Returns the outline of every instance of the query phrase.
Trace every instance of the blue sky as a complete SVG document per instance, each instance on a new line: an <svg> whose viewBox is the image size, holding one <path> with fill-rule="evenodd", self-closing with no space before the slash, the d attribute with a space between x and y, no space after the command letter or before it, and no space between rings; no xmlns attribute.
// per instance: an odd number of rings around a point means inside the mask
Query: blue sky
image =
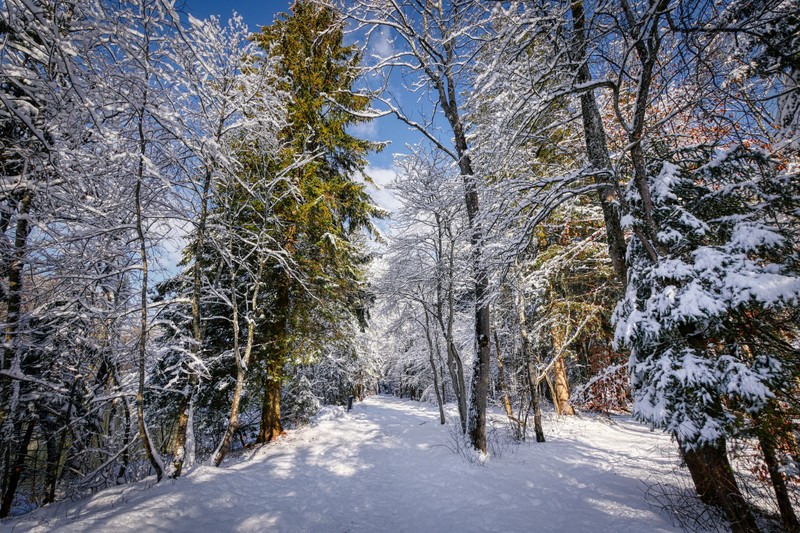
<svg viewBox="0 0 800 533"><path fill-rule="evenodd" d="M371 188L370 193L378 204L390 210L397 207L397 202L385 187L395 176L393 160L395 154L407 152L406 145L419 142L421 136L417 133L410 131L406 125L391 117L385 117L353 129L353 134L376 141L387 141L391 143L381 154L375 154L370 157L370 166L366 172L380 185L379 189ZM234 11L240 14L251 29L256 32L260 26L271 24L276 13L289 12L291 0L272 1L234 0L227 2L222 2L211 0L186 0L185 10L200 19L212 15L219 15L224 21Z"/></svg>
<svg viewBox="0 0 800 533"><path fill-rule="evenodd" d="M185 10L197 17L202 18L212 15L217 15L227 19L233 11L239 13L253 30L257 30L259 26L271 24L276 13L289 11L290 1L265 1L243 0L221 1L215 0L186 0L186 6Z"/></svg>

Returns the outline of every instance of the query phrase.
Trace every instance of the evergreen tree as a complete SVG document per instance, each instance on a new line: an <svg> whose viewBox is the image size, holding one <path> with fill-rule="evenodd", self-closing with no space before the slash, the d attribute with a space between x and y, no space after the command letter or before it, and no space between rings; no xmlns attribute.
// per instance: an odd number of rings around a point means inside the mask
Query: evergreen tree
<svg viewBox="0 0 800 533"><path fill-rule="evenodd" d="M285 365L302 354L313 354L323 342L331 339L337 323L347 319L349 311L353 311L367 257L361 242L362 229L373 233L372 217L382 217L382 210L372 204L363 184L356 179L365 168L367 153L381 149L380 144L356 138L347 129L363 121L352 113L368 110L370 97L355 91L361 57L354 46L343 45L343 18L336 10L307 1L298 1L291 7L291 14L282 14L254 38L263 49L282 58L275 73L292 100L288 107L288 126L280 133L286 147L276 170L291 167L298 159L309 158L308 162L289 170L284 192L279 190L274 209L279 223L274 229L274 238L288 254L293 264L291 271L285 263L275 262L266 269L268 291L265 304L269 317L262 331L256 359L262 382L262 414L258 442L267 442L281 433L280 397Z"/></svg>
<svg viewBox="0 0 800 533"><path fill-rule="evenodd" d="M654 262L638 240L632 240L628 250L630 276L626 294L616 309L616 340L631 348L630 367L635 415L641 420L674 434L702 500L723 507L736 529L754 528L725 452L727 439L738 434L744 422L769 410L772 400L783 390L792 390L798 371L796 358L783 355L792 352L776 323L795 313L800 292L795 247L784 212L795 193L797 178L761 152L738 145L727 149L706 147L680 150L669 161L653 161L649 180L660 260ZM627 198L634 208L642 202L634 191Z"/></svg>

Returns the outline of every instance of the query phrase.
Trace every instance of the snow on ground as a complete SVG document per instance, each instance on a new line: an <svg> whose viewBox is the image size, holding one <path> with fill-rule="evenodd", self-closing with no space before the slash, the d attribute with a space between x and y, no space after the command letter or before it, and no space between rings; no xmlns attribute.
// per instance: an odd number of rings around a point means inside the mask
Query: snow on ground
<svg viewBox="0 0 800 533"><path fill-rule="evenodd" d="M480 465L453 452L451 429L439 425L436 407L379 395L356 405L348 415L329 411L313 426L293 431L273 445L265 446L237 463L221 468L201 466L177 481L166 480L154 487L153 479L134 485L113 488L81 501L51 505L15 521L6 521L0 527L3 531L120 531L220 532L225 531L411 532L456 531L612 532L675 531L671 523L643 500L647 482L668 483L678 459L669 438L622 417L612 424L595 417L551 419L547 423L547 444L500 445L501 453Z"/></svg>

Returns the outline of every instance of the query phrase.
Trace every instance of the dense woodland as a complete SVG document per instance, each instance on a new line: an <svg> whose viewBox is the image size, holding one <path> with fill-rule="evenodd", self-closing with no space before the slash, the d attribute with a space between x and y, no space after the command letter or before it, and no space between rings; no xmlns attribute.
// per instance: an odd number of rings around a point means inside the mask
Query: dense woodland
<svg viewBox="0 0 800 533"><path fill-rule="evenodd" d="M0 305L3 328L0 377L0 517L153 475L178 477L198 460L219 466L231 451L269 442L312 417L321 404L338 404L381 391L438 403L443 425L446 403L457 406L456 432L478 453L487 453L487 410L504 409L513 438L543 442L542 410L623 412L672 435L702 502L720 509L734 531L758 531L757 515L772 512L786 531L800 531L795 511L799 468L800 290L800 4L797 0L585 0L561 1L402 0L297 1L271 24L252 34L240 18L197 20L166 0L4 0L0 9ZM368 193L367 157L386 146L354 135L360 125L388 115L423 139L396 156L393 192L403 206L392 214L377 206ZM740 488L744 475L760 480L775 508L770 511ZM752 472L730 458L749 452Z"/></svg>

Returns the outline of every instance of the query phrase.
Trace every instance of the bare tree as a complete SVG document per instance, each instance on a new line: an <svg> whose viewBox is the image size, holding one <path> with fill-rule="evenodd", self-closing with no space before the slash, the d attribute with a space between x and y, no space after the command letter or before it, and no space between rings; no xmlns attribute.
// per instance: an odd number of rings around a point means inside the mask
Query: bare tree
<svg viewBox="0 0 800 533"><path fill-rule="evenodd" d="M194 227L191 236L193 240L192 263L190 275L191 325L192 342L188 357L182 362L183 384L173 456L172 477L179 477L185 460L189 465L194 461L193 436L189 434L192 422L193 405L200 386L200 377L208 373L202 352L204 340L205 322L203 315L203 297L215 288L207 272L211 266L204 263L209 243L207 238L208 224L217 187L240 180L237 174L242 172L239 144L244 137L259 147L263 154L277 152L277 132L285 125L285 97L274 85L275 76L272 72L273 60L258 53L256 45L248 39L250 32L239 16L233 16L225 28L215 19L201 21L190 17L190 26L181 32L172 52L178 68L172 76L176 84L183 87L178 104L183 111L175 118L179 131L175 132L192 157L184 161L182 189L187 193L185 212L179 214L184 222ZM259 58L258 66L253 65L255 57Z"/></svg>
<svg viewBox="0 0 800 533"><path fill-rule="evenodd" d="M358 0L351 3L346 12L356 25L356 31L365 32L368 47L365 52L370 53L369 43L378 39L389 40L394 44L389 54L374 55L373 71L386 75L383 93L376 100L384 106L376 115L392 115L420 132L458 166L464 185L464 202L471 230L473 294L475 309L474 356L467 417L467 432L474 449L486 452L486 410L491 360L490 345L491 334L488 274L483 253L484 231L480 221L479 177L473 168L467 131L459 99L470 84L469 60L474 53L477 41L484 33L484 23L488 12L481 2L470 0L455 0L436 4L427 2L378 0ZM433 113L416 120L412 111L404 108L389 90L390 73L400 70L410 81L405 90L423 95L432 102ZM438 128L437 110L443 114L449 133L444 135Z"/></svg>

